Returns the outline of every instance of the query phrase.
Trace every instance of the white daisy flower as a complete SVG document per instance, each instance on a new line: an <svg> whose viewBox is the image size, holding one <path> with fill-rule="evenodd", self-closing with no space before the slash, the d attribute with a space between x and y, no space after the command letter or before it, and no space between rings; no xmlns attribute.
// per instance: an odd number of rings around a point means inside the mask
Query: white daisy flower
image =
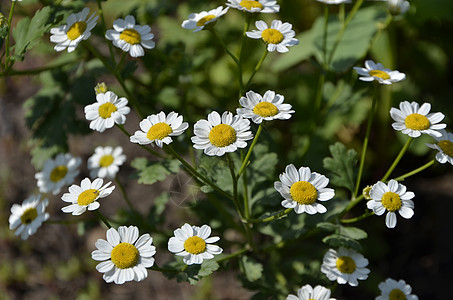
<svg viewBox="0 0 453 300"><path fill-rule="evenodd" d="M328 4L335 4L350 3L353 1L349 0L318 0L316 1Z"/></svg>
<svg viewBox="0 0 453 300"><path fill-rule="evenodd" d="M89 8L84 8L82 11L75 14L72 14L68 17L66 25L62 25L57 28L52 28L50 32L51 34L50 41L58 44L53 48L57 51L62 51L67 48L68 52L74 51L78 44L83 40L87 40L91 35L91 30L95 27L98 16L96 16L94 12L88 19L87 17L90 11Z"/></svg>
<svg viewBox="0 0 453 300"><path fill-rule="evenodd" d="M418 296L411 294L412 290L411 286L407 284L404 280L397 281L390 278L386 278L385 282L381 282L378 286L381 291L381 295L375 298L378 300L395 300L399 299L410 300L418 300Z"/></svg>
<svg viewBox="0 0 453 300"><path fill-rule="evenodd" d="M95 148L95 152L88 160L88 168L90 171L90 177L95 178L115 178L116 174L119 170L119 166L120 166L126 161L126 157L123 153L123 149L119 146L113 149L112 147L99 147L101 146Z"/></svg>
<svg viewBox="0 0 453 300"><path fill-rule="evenodd" d="M404 14L408 11L410 7L410 3L408 1L402 0L388 0L388 8L391 14L395 15Z"/></svg>
<svg viewBox="0 0 453 300"><path fill-rule="evenodd" d="M330 188L326 188L330 180L325 176L315 172L311 172L310 168L306 167L301 167L298 171L292 163L286 167L285 172L279 175L280 181L274 182L274 186L284 199L281 203L284 208L294 208L295 213L300 214L305 212L309 214L324 213L327 211L326 207L315 201L327 201L333 198L335 194L334 190Z"/></svg>
<svg viewBox="0 0 453 300"><path fill-rule="evenodd" d="M251 13L255 13L259 12L264 13L275 13L279 12L280 6L276 4L277 2L278 1L266 0L256 0L258 1L250 0L227 0L229 1L225 4L228 6L233 8Z"/></svg>
<svg viewBox="0 0 453 300"><path fill-rule="evenodd" d="M389 85L395 82L403 81L406 77L406 75L397 71L393 71L387 68L384 68L381 63L376 63L371 60L365 60L365 68L357 67L353 68L363 77L359 77L360 80L370 82L376 79L380 84L384 84Z"/></svg>
<svg viewBox="0 0 453 300"><path fill-rule="evenodd" d="M79 173L78 169L81 163L81 159L77 157L73 157L72 155L68 153L64 154L60 153L53 159L51 158L46 160L44 164L43 170L35 175L35 178L38 180L37 185L41 193L45 193L52 192L53 196L59 193L62 187L67 186L73 183L74 179Z"/></svg>
<svg viewBox="0 0 453 300"><path fill-rule="evenodd" d="M337 251L330 248L323 258L323 263L321 267L321 272L325 274L330 281L336 281L340 284L345 284L347 283L351 286L358 286L358 280L363 280L367 279L370 272L369 268L365 268L368 264L368 260L361 254L351 249L347 249L342 247Z"/></svg>
<svg viewBox="0 0 453 300"><path fill-rule="evenodd" d="M387 210L388 212L386 216L386 226L389 228L394 228L397 222L396 215L396 210L403 218L410 219L414 214L414 203L411 199L415 197L415 193L407 191L405 186L392 179L386 184L380 181L375 184L370 191L369 194L372 199L367 202L367 207L372 210L378 216L382 215Z"/></svg>
<svg viewBox="0 0 453 300"><path fill-rule="evenodd" d="M92 211L98 209L100 205L96 200L109 196L115 188L115 186L108 187L112 183L110 182L102 186L104 180L98 178L91 182L89 178L82 179L82 181L80 186L74 184L69 187L69 192L62 195L61 199L66 202L71 203L71 204L67 206L62 208L62 211L66 213L72 213L72 215L79 215L83 214L87 210Z"/></svg>
<svg viewBox="0 0 453 300"><path fill-rule="evenodd" d="M443 129L438 131L442 135L439 137L433 137L439 142L436 144L426 144L429 148L435 149L439 151L436 155L436 157L437 161L443 164L447 162L448 162L453 165L453 135L452 133L448 133L446 130Z"/></svg>
<svg viewBox="0 0 453 300"><path fill-rule="evenodd" d="M289 51L287 47L297 45L300 43L295 37L295 33L292 29L292 25L288 22L283 23L279 20L273 20L269 29L265 22L260 20L255 22L255 26L256 26L258 30L254 30L250 32L246 32L247 36L254 39L262 39L267 45L267 49L270 53L276 50L281 53L284 53Z"/></svg>
<svg viewBox="0 0 453 300"><path fill-rule="evenodd" d="M170 112L167 117L163 111L157 114L148 116L147 118L141 121L139 125L142 131L136 131L130 138L131 143L138 143L142 145L151 144L153 147L155 143L158 147L162 148L164 144L169 144L173 141L171 137L181 135L188 127L188 123L183 121L183 116L178 116L178 113Z"/></svg>
<svg viewBox="0 0 453 300"><path fill-rule="evenodd" d="M284 96L277 94L273 91L268 90L263 96L252 91L247 92L245 97L241 97L239 101L243 108L238 108L236 113L244 118L251 118L254 123L259 124L264 120L268 121L276 119L285 120L291 118L291 113L294 113L290 104L283 104Z"/></svg>
<svg viewBox="0 0 453 300"><path fill-rule="evenodd" d="M214 255L222 254L223 249L216 245L211 244L220 240L220 237L209 237L211 234L211 227L207 225L203 225L202 227L192 226L186 223L182 227L175 230L174 233L175 236L170 238L168 242L168 250L178 256L183 256L183 262L188 265L197 264L201 264L205 260L214 258Z"/></svg>
<svg viewBox="0 0 453 300"><path fill-rule="evenodd" d="M238 115L233 116L232 112L224 112L221 117L215 110L207 116L207 120L200 120L195 123L194 128L194 135L191 139L194 144L194 148L204 150L204 153L210 156L221 156L228 152L233 152L237 150L237 148L245 148L247 145L246 141L252 139L253 136L250 130L250 121Z"/></svg>
<svg viewBox="0 0 453 300"><path fill-rule="evenodd" d="M135 18L131 15L127 15L124 20L120 18L114 21L113 25L113 29L108 29L105 35L107 39L112 41L113 45L119 48L125 52L129 52L132 57L137 57L144 56L145 53L143 48L151 49L155 47L155 43L152 39L154 36L149 25L135 25Z"/></svg>
<svg viewBox="0 0 453 300"><path fill-rule="evenodd" d="M93 104L87 105L84 109L86 119L90 121L90 129L98 131L103 132L107 129L113 127L115 123L118 124L124 124L126 120L126 115L130 112L130 108L127 105L128 101L125 97L120 98L114 93L110 91L105 92L107 93L100 93L96 95L97 102Z"/></svg>
<svg viewBox="0 0 453 300"><path fill-rule="evenodd" d="M442 136L438 130L446 128L446 124L437 124L444 119L445 115L439 112L435 113L429 113L432 106L428 103L424 103L421 107L417 102L402 101L399 105L400 109L391 107L390 114L395 122L391 125L394 129L415 138L419 137L422 134L427 134L436 137Z"/></svg>
<svg viewBox="0 0 453 300"><path fill-rule="evenodd" d="M100 273L104 273L103 278L107 283L123 284L127 281L143 281L148 275L146 268L151 268L154 264L154 256L156 252L156 248L152 245L153 239L149 234L144 234L139 237L139 231L137 227L133 226L119 226L118 231L113 228L108 229L106 234L107 240L102 239L98 239L95 244L98 250L94 250L91 254L93 260L102 261L95 267Z"/></svg>
<svg viewBox="0 0 453 300"><path fill-rule="evenodd" d="M44 212L48 204L48 199L40 200L41 195L37 196L33 195L24 200L21 205L17 204L13 204L11 208L11 214L9 218L9 226L10 230L16 230L15 233L16 236L20 235L22 240L26 240L31 235L33 235L42 224L45 221L49 218L49 214Z"/></svg>
<svg viewBox="0 0 453 300"><path fill-rule="evenodd" d="M335 300L334 298L330 298L331 293L330 289L324 287L319 285L314 288L313 288L308 284L303 286L297 291L297 296L291 294L287 296L286 300Z"/></svg>
<svg viewBox="0 0 453 300"><path fill-rule="evenodd" d="M221 5L215 9L211 10L207 12L203 11L199 13L193 13L188 16L188 20L184 20L181 26L186 29L194 29L193 32L197 32L201 30L206 26L211 23L215 22L218 18L226 14L229 8L228 7L224 9Z"/></svg>

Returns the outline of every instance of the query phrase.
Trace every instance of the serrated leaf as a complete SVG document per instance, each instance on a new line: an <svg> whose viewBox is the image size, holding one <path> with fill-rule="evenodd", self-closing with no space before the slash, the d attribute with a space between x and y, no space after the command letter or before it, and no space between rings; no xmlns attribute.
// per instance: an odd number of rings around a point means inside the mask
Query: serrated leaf
<svg viewBox="0 0 453 300"><path fill-rule="evenodd" d="M198 273L199 276L207 276L214 272L214 271L218 270L220 266L219 265L216 261L211 259L212 260L205 260L201 265L201 267Z"/></svg>
<svg viewBox="0 0 453 300"><path fill-rule="evenodd" d="M367 233L363 230L359 228L355 227L345 227L341 226L340 229L339 233L344 236L346 236L352 239L357 240L364 239L368 237Z"/></svg>
<svg viewBox="0 0 453 300"><path fill-rule="evenodd" d="M52 25L51 21L48 23L49 18L52 11L50 6L47 6L36 12L32 19L26 18L21 19L17 24L12 30L12 34L14 38L15 42L14 51L14 59L19 60L23 60L23 56L26 51L31 48L38 43L42 37L49 29Z"/></svg>
<svg viewBox="0 0 453 300"><path fill-rule="evenodd" d="M136 158L131 162L131 166L138 170L138 183L143 184L152 184L158 181L163 181L167 176L171 174L175 174L179 172L180 164L179 160L166 160L154 162L149 161L145 158Z"/></svg>
<svg viewBox="0 0 453 300"><path fill-rule="evenodd" d="M360 244L360 243L353 239L343 235L337 234L333 234L328 236L324 237L322 241L330 247L335 248L343 247L348 248L352 248L361 252L362 248Z"/></svg>
<svg viewBox="0 0 453 300"><path fill-rule="evenodd" d="M241 259L241 270L243 274L244 274L248 281L252 282L257 280L261 278L262 277L263 269L263 265L255 260L247 256L242 256Z"/></svg>
<svg viewBox="0 0 453 300"><path fill-rule="evenodd" d="M352 149L347 150L345 146L339 142L329 147L330 152L333 157L328 157L323 160L324 168L328 170L333 174L329 177L332 184L340 187L344 187L348 189L353 193L354 189L356 174L357 153Z"/></svg>
<svg viewBox="0 0 453 300"><path fill-rule="evenodd" d="M322 222L317 224L317 227L322 229L326 231L333 232L337 231L339 226L335 224L327 222Z"/></svg>

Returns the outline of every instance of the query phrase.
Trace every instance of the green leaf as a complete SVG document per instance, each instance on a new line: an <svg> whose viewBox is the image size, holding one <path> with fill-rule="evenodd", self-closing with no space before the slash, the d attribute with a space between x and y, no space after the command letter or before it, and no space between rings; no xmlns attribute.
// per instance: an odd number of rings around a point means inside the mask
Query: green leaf
<svg viewBox="0 0 453 300"><path fill-rule="evenodd" d="M361 250L361 245L357 240L365 239L367 237L367 233L363 230L355 227L345 227L339 224L335 224L326 222L317 223L317 227L329 232L333 232L333 234L324 237L322 241L331 247L335 247L335 248L343 246L343 247L352 248L359 250Z"/></svg>
<svg viewBox="0 0 453 300"><path fill-rule="evenodd" d="M252 282L257 280L261 278L263 275L263 265L255 260L247 256L242 256L241 259L241 272L244 274L248 281Z"/></svg>
<svg viewBox="0 0 453 300"><path fill-rule="evenodd" d="M199 276L207 276L214 272L214 271L218 270L220 266L219 265L216 261L211 259L212 260L205 260L201 265L201 267L198 273Z"/></svg>
<svg viewBox="0 0 453 300"><path fill-rule="evenodd" d="M330 152L333 157L328 157L323 160L324 168L328 170L333 174L329 177L332 184L341 187L345 187L353 193L354 189L356 173L357 153L352 149L347 150L345 146L339 142L329 147Z"/></svg>
<svg viewBox="0 0 453 300"><path fill-rule="evenodd" d="M370 46L372 38L379 29L381 23L385 21L387 15L384 7L375 5L360 9L351 21L345 31L335 51L329 68L338 72L343 72L349 69L360 59L365 56ZM300 42L297 51L290 51L283 57L277 61L273 67L275 71L281 71L294 66L314 55L319 63L323 62L324 16L320 15L313 24L311 29L297 36ZM333 46L342 26L336 16L330 16L328 24L327 47L327 59L333 50Z"/></svg>
<svg viewBox="0 0 453 300"><path fill-rule="evenodd" d="M15 28L13 28L12 32L15 42L13 59L19 60L23 60L24 57L24 53L35 45L39 43L44 33L48 32L50 27L52 26L52 22L48 22L52 11L50 6L47 6L36 12L32 19L26 18L21 19L17 24Z"/></svg>
<svg viewBox="0 0 453 300"><path fill-rule="evenodd" d="M149 161L145 158L136 158L131 162L131 166L138 170L138 183L143 184L152 184L158 181L163 181L167 176L171 174L175 174L179 172L180 164L179 160L166 160L154 162Z"/></svg>
<svg viewBox="0 0 453 300"><path fill-rule="evenodd" d="M362 250L360 243L353 239L349 238L349 237L338 234L333 234L328 236L324 237L322 241L330 247L335 248L343 247L348 248L352 248L359 251Z"/></svg>

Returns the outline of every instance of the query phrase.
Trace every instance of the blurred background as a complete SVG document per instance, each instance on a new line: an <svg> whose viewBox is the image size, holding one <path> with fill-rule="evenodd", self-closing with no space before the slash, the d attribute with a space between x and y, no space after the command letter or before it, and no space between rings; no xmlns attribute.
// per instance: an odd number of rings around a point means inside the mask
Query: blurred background
<svg viewBox="0 0 453 300"><path fill-rule="evenodd" d="M105 283L90 255L98 238L105 238L105 229L94 221L78 222L90 216L73 217L62 214L60 195L49 197L50 220L25 242L13 234L7 227L11 206L38 192L34 174L40 170L45 159L59 152L69 152L82 158L82 169L76 182L89 175L85 162L99 145L122 146L128 158L119 175L139 212L151 218L156 218L170 232L185 222L196 221L204 199L198 194L188 194L188 187L196 184L183 174L174 174L152 185L137 184L137 171L130 164L136 157L147 157L148 153L128 142L128 138L114 127L104 133L90 132L82 107L95 101L94 86L102 80L120 96L125 96L120 87L104 67L81 46L72 54L54 52L48 31L0 83L0 299L139 299L152 297L158 299L273 299L271 290L267 295L258 295L242 286L255 287L240 276L235 260L194 285L165 278L161 273L150 271L147 279L140 283L130 282L120 286ZM268 177L276 180L287 164L292 163L323 173L323 158L329 156L328 146L338 141L353 149L360 151L372 96L369 84L357 80L353 66L363 66L364 59L371 59L408 75L405 81L380 88L378 109L373 126L363 183L372 184L381 178L404 143L405 137L393 131L388 111L403 101L430 102L433 112L442 112L449 127L453 116L453 39L453 2L440 0L412 0L410 10L403 16L394 16L390 21L385 2L366 1L347 30L327 73L321 113L314 118L313 107L320 70L319 60L322 31L323 4L312 0L280 0L280 14L259 16L269 22L276 17L292 24L300 43L285 54L270 53L249 88L261 94L270 89L282 94L296 112L289 121L275 121L263 130L262 141L278 158ZM135 0L126 1L102 1L107 27L117 18L132 14L139 24L149 24L155 36L156 47L139 60L126 58L123 72L146 114L175 110L183 115L191 125L212 111L234 111L238 105L238 87L233 62L207 31L193 33L179 27L190 13L213 9L226 2ZM451 217L453 209L453 166L437 164L403 183L415 194L415 216L409 220L398 218L398 226L392 230L386 229L383 217L371 217L354 224L368 232L368 238L361 241L364 256L369 259L371 272L368 280L360 282L358 287L338 286L332 296L338 299L373 299L380 294L377 284L387 278L404 279L421 299L450 299L449 281L453 278L453 247ZM325 252L321 239L325 234L320 233L301 241L295 240L279 254L287 260L280 265L294 272L285 272L288 292L295 294L297 289L306 283L330 285L314 259L321 260ZM51 23L63 24L68 14L80 11L85 6L96 9L96 1L50 1L24 0L16 5L13 25L48 4L59 8ZM237 53L243 28L243 14L231 10L216 23L216 29L233 52ZM421 166L436 154L424 145L434 141L427 136L416 140L395 171L395 177ZM103 214L133 223L135 215L130 215L118 190L100 204ZM248 40L244 75L250 75L264 48L258 40ZM165 235L154 239L157 246L156 261L161 264L172 259L166 248ZM89 41L103 53L108 53L101 27L97 25ZM132 111L124 127L130 132L137 130L140 117ZM189 133L175 145L180 153L186 153L191 146ZM233 232L219 226L216 233L232 241L237 238ZM335 28L339 6L330 5L331 28ZM11 1L1 0L0 11L8 17ZM362 214L365 206L363 202L350 213L350 218ZM258 256L257 260L264 265L277 258ZM35 75L23 75L24 70L36 70ZM47 72L41 68L49 66L60 66ZM353 5L345 5L346 13Z"/></svg>

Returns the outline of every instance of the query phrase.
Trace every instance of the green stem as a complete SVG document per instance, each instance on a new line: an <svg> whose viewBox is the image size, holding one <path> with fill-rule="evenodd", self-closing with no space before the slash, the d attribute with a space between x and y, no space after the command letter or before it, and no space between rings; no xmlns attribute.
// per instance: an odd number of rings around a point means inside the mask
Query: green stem
<svg viewBox="0 0 453 300"><path fill-rule="evenodd" d="M242 70L243 64L243 59L245 51L247 38L246 33L247 32L250 25L251 18L251 14L247 13L246 15L246 19L242 36L240 49L238 63L237 62L238 72L239 84L240 88L239 93L239 97L241 97L245 91L246 86L245 88L243 81L243 68Z"/></svg>
<svg viewBox="0 0 453 300"><path fill-rule="evenodd" d="M218 263L228 260L237 256L239 256L246 252L250 251L251 250L247 247L225 256L215 261Z"/></svg>
<svg viewBox="0 0 453 300"><path fill-rule="evenodd" d="M258 72L268 53L267 46L263 54L255 67L254 71L253 72L245 85L243 89L244 90L246 90L249 85L257 72Z"/></svg>
<svg viewBox="0 0 453 300"><path fill-rule="evenodd" d="M260 124L250 147L243 162L239 171L237 175L238 180L242 174L247 166L249 162L249 159L252 153L252 151L254 147L257 142L263 127L263 126L261 122Z"/></svg>
<svg viewBox="0 0 453 300"><path fill-rule="evenodd" d="M371 127L375 109L376 107L378 95L378 85L376 82L374 85L374 92L371 109L370 108L368 119L365 138L364 139L361 156L359 167L356 184L355 189L353 196L353 197L357 197L363 171L366 154L369 139L371 131Z"/></svg>
<svg viewBox="0 0 453 300"><path fill-rule="evenodd" d="M239 204L238 197L238 192L237 185L238 181L234 170L234 163L229 153L226 153L226 157L227 159L230 172L232 178L233 188L233 201L236 208L238 214L241 219L243 219L243 215Z"/></svg>
<svg viewBox="0 0 453 300"><path fill-rule="evenodd" d="M188 170L191 174L193 176L197 178L201 181L207 184L215 190L217 191L226 197L233 200L233 196L229 194L215 184L197 171L187 162L169 145L164 145L168 151L182 163Z"/></svg>
<svg viewBox="0 0 453 300"><path fill-rule="evenodd" d="M385 182L389 177L398 164L401 159L409 147L414 138L411 137L410 136L401 150L391 166L388 170L387 172L381 180L381 181Z"/></svg>
<svg viewBox="0 0 453 300"><path fill-rule="evenodd" d="M370 211L372 212L367 212L360 216L355 218L347 219L341 219L340 222L348 224L351 223L357 222L366 218L370 216L374 215L374 212Z"/></svg>
<svg viewBox="0 0 453 300"><path fill-rule="evenodd" d="M99 210L95 210L96 213L101 221L109 228L111 228L112 227L107 220L102 214Z"/></svg>
<svg viewBox="0 0 453 300"><path fill-rule="evenodd" d="M228 49L224 42L215 30L213 27L212 29L208 29L215 37L218 40L222 47L225 51L234 61L237 65L239 65L239 61L237 57Z"/></svg>
<svg viewBox="0 0 453 300"><path fill-rule="evenodd" d="M127 204L131 211L136 211L131 202L126 192L124 187L119 179L118 175L117 177L116 175L115 180Z"/></svg>
<svg viewBox="0 0 453 300"><path fill-rule="evenodd" d="M338 34L330 53L329 57L327 62L329 66L331 62L334 54L342 38L346 28L353 18L362 4L364 0L357 0L348 15L345 21Z"/></svg>
<svg viewBox="0 0 453 300"><path fill-rule="evenodd" d="M16 3L17 2L12 2L8 18L8 30L7 37L5 43L5 73L8 73L9 70L12 66L13 65L9 66L9 57L10 45L11 25L13 14Z"/></svg>
<svg viewBox="0 0 453 300"><path fill-rule="evenodd" d="M127 98L131 105L137 112L142 118L144 118L144 114L141 110L136 99L135 98L129 90L126 85L125 82L120 73L116 68L111 66L108 62L100 53L97 49L92 46L89 42L85 41L81 42L95 57L99 59L108 70L114 75L118 82L119 83L126 94Z"/></svg>
<svg viewBox="0 0 453 300"><path fill-rule="evenodd" d="M124 63L125 58L127 54L128 53L124 52L123 53L118 64L117 65L115 71L118 72L119 72L120 69L122 64Z"/></svg>
<svg viewBox="0 0 453 300"><path fill-rule="evenodd" d="M155 271L163 273L179 273L182 271L180 270L174 269L170 269L162 268L158 267L155 263L151 268L148 268L148 270Z"/></svg>
<svg viewBox="0 0 453 300"><path fill-rule="evenodd" d="M106 32L107 30L107 29L104 16L103 13L102 7L101 0L97 0L98 7L98 11L100 16L101 22L103 28L102 29L103 31L101 32ZM114 64L116 64L115 58L113 50L111 41L107 40L104 35L104 37L109 49L110 56ZM125 51L123 54L123 58L126 53ZM117 69L118 67L121 63L117 65Z"/></svg>
<svg viewBox="0 0 453 300"><path fill-rule="evenodd" d="M250 208L248 196L248 187L247 176L246 167L243 172L244 174L243 178L242 176L243 186L243 201L244 211L244 215L246 219L249 219L251 214L250 213Z"/></svg>
<svg viewBox="0 0 453 300"><path fill-rule="evenodd" d="M328 26L328 21L329 15L328 4L325 4L324 7L324 24L323 43L323 67L324 71L328 68L327 53L327 46Z"/></svg>
<svg viewBox="0 0 453 300"><path fill-rule="evenodd" d="M436 159L433 159L433 160L414 170L400 176L394 179L397 181L401 181L422 171L426 169L432 165L436 162Z"/></svg>
<svg viewBox="0 0 453 300"><path fill-rule="evenodd" d="M360 202L364 199L364 198L363 194L353 200L349 202L348 206L338 215L338 219L340 219L348 212Z"/></svg>
<svg viewBox="0 0 453 300"><path fill-rule="evenodd" d="M285 216L295 208L288 208L283 211L279 213L269 217L261 219L248 219L247 222L252 223L262 223L272 221L276 219L279 219Z"/></svg>

